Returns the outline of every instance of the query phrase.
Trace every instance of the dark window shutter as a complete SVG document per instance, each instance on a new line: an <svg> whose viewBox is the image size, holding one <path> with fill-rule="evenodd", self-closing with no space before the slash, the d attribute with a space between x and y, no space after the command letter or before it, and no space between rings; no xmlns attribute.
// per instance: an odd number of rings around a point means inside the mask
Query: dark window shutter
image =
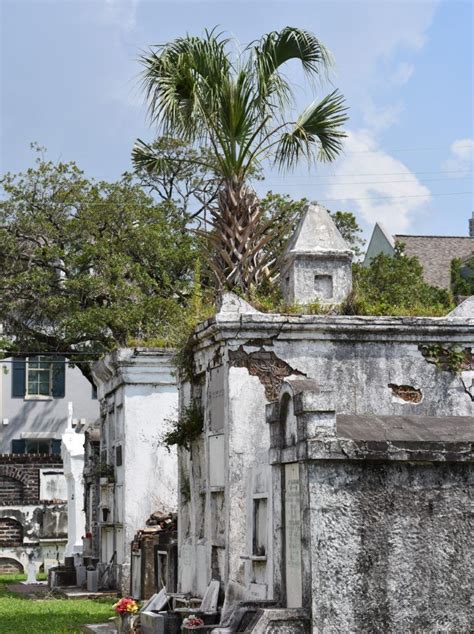
<svg viewBox="0 0 474 634"><path fill-rule="evenodd" d="M12 453L17 454L24 454L26 451L26 443L25 439L16 439L12 440Z"/></svg>
<svg viewBox="0 0 474 634"><path fill-rule="evenodd" d="M17 359L13 359L12 366L12 398L24 398L26 390L25 374L26 370L26 364L24 359L15 358Z"/></svg>
<svg viewBox="0 0 474 634"><path fill-rule="evenodd" d="M66 365L64 357L59 357L54 359L53 363L52 372L52 396L55 398L64 398L65 394L65 369Z"/></svg>
<svg viewBox="0 0 474 634"><path fill-rule="evenodd" d="M52 454L55 455L61 455L61 439L53 439L52 442Z"/></svg>

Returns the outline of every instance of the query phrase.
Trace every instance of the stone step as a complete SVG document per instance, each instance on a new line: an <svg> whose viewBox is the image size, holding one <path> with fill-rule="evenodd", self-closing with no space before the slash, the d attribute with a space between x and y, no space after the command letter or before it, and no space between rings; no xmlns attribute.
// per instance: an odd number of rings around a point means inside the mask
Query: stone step
<svg viewBox="0 0 474 634"><path fill-rule="evenodd" d="M85 633L108 634L117 634L117 629L114 623L106 623L104 624L91 624L83 626L83 630Z"/></svg>

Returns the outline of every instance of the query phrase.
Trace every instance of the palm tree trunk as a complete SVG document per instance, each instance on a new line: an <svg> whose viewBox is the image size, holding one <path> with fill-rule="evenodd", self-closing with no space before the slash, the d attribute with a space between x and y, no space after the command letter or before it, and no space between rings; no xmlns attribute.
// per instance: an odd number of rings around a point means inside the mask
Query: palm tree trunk
<svg viewBox="0 0 474 634"><path fill-rule="evenodd" d="M238 288L246 294L259 283L266 263L261 250L268 239L262 221L263 212L260 206L257 195L253 189L244 183L226 181L218 193L218 206L211 210L211 222L212 230L206 236L210 247L209 256L209 263L215 275L220 290Z"/></svg>

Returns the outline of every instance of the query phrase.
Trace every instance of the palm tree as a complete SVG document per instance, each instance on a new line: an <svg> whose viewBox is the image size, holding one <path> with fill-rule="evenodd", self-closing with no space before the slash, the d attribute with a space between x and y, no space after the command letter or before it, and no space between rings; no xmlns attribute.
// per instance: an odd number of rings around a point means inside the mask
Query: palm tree
<svg viewBox="0 0 474 634"><path fill-rule="evenodd" d="M212 30L201 37L187 36L153 48L141 60L144 66L143 79L151 119L162 136L179 138L193 146L208 147L209 164L205 166L220 179L215 204L210 210L210 230L205 233L208 246L209 263L215 274L220 289L238 287L245 293L258 284L274 263L268 260L264 248L271 235L271 226L263 221L259 200L249 181L269 161L285 170L292 169L302 158L310 162L333 160L342 149L343 129L347 116L342 95L336 90L310 105L297 117L291 116L293 94L291 85L281 72L281 67L289 60L298 59L309 78L318 78L326 73L332 64L330 54L314 34L297 28L287 27L279 32L271 32L233 56L229 48L230 40ZM153 147L137 139L132 157L136 167L149 172L167 170L167 157L153 151Z"/></svg>

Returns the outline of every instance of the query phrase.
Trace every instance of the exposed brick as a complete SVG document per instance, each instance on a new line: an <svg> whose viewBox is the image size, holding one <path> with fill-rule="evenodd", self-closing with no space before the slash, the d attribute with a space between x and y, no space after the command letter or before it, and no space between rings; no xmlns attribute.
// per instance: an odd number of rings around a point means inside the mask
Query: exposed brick
<svg viewBox="0 0 474 634"><path fill-rule="evenodd" d="M0 506L8 506L16 504L35 504L39 503L39 493L40 481L39 474L40 470L46 467L57 468L62 468L62 460L57 456L50 456L34 454L0 454Z"/></svg>
<svg viewBox="0 0 474 634"><path fill-rule="evenodd" d="M10 518L0 518L0 547L14 547L21 546L23 541L23 529L21 524L17 521Z"/></svg>

